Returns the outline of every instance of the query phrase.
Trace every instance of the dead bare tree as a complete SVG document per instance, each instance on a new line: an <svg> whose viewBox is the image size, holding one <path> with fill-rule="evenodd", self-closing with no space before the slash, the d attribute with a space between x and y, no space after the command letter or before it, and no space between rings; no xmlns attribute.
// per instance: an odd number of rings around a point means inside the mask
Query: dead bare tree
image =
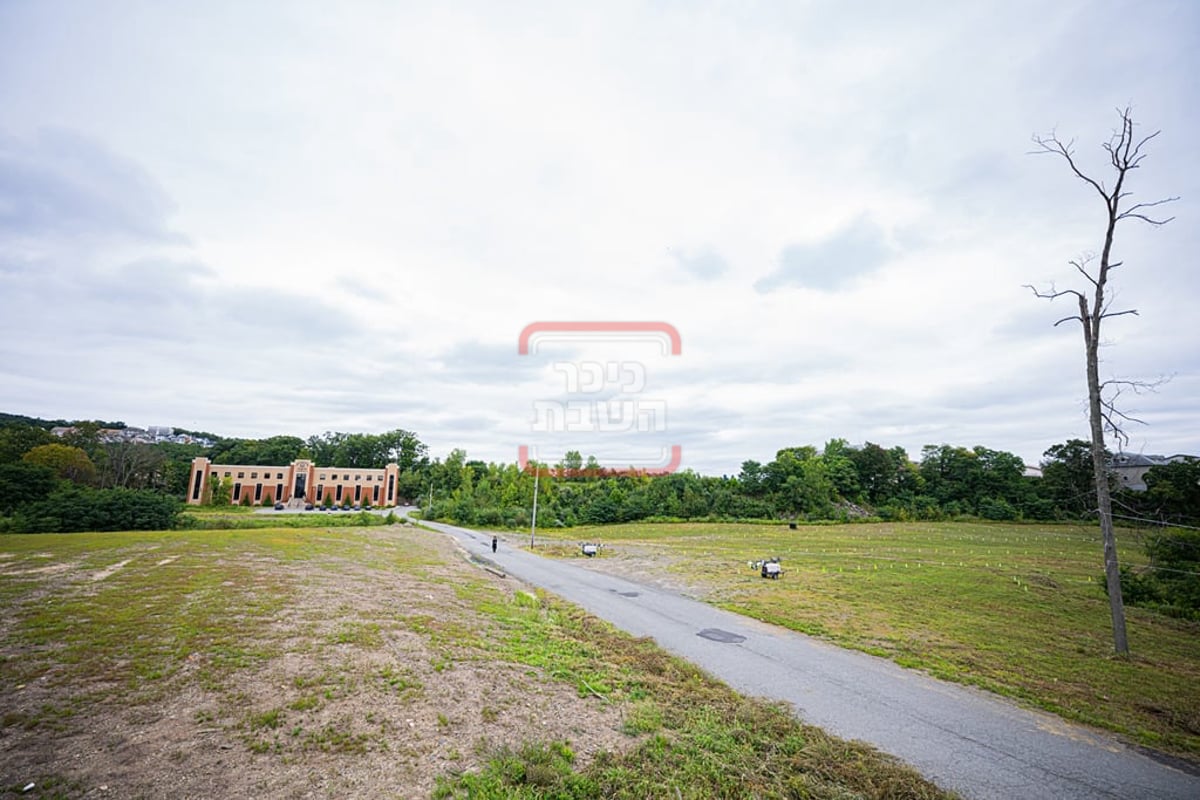
<svg viewBox="0 0 1200 800"><path fill-rule="evenodd" d="M1058 290L1052 286L1047 292L1028 286L1037 297L1053 300L1065 296L1075 296L1079 312L1056 321L1055 326L1074 320L1081 324L1085 344L1092 459L1104 553L1107 590L1110 601L1115 651L1123 656L1129 652L1113 523L1104 434L1109 433L1121 444L1129 440L1122 427L1123 422L1136 420L1119 410L1115 404L1123 389L1139 390L1150 385L1134 381L1100 381L1098 352L1102 320L1117 316L1138 314L1134 309L1114 311L1107 291L1110 272L1124 263L1112 261L1113 242L1118 222L1136 220L1156 226L1164 225L1174 218L1155 218L1150 210L1179 199L1172 197L1149 202L1126 204L1132 193L1127 188L1126 181L1145 157L1144 146L1158 135L1159 131L1137 138L1131 108L1119 109L1120 125L1103 147L1108 154L1112 170L1111 186L1084 173L1077 164L1073 148L1074 141L1063 142L1055 133L1033 137L1036 154L1053 154L1063 159L1075 176L1097 192L1105 204L1107 221L1103 245L1098 259L1093 253L1070 262L1085 281L1083 289Z"/></svg>

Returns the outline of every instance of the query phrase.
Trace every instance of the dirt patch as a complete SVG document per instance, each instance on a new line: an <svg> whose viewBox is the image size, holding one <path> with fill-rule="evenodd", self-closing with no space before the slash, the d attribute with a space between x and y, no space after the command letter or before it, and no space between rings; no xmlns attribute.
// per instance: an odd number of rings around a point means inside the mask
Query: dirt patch
<svg viewBox="0 0 1200 800"><path fill-rule="evenodd" d="M0 570L0 575L9 576L44 575L52 575L69 572L78 566L72 563L55 563L40 567L34 567L19 569L12 569Z"/></svg>
<svg viewBox="0 0 1200 800"><path fill-rule="evenodd" d="M127 559L116 563L97 571L91 575L92 582L98 582L106 579L125 567L133 559Z"/></svg>
<svg viewBox="0 0 1200 800"><path fill-rule="evenodd" d="M509 595L525 586L472 567L445 537L393 527L370 532L384 546L398 537L420 537L420 547L433 547L445 562L422 574L334 559L282 562L272 559L245 561L296 589L294 601L271 623L272 656L215 677L213 652L186 653L174 673L153 690L130 694L122 685L96 680L84 686L65 681L52 669L27 685L5 686L0 699L5 716L0 731L0 792L37 784L25 797L428 797L438 775L477 768L490 748L533 741L567 740L584 764L601 750L622 750L637 741L621 732L622 709L590 696L536 668L491 660L479 643L496 634L495 624L457 596L455 585L480 582ZM61 591L77 591L81 580L100 579L75 567L47 574ZM26 655L5 644L0 664Z"/></svg>

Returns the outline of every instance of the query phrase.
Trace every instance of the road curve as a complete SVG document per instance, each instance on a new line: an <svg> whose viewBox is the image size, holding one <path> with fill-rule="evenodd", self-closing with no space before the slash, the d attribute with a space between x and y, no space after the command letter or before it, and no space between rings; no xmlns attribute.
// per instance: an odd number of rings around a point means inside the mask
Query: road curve
<svg viewBox="0 0 1200 800"><path fill-rule="evenodd" d="M802 720L843 738L864 741L907 762L935 783L973 800L1121 798L1185 800L1200 799L1200 772L1189 765L1155 759L1108 736L1067 722L1055 716L1021 708L1003 698L904 669L887 660L844 649L659 589L502 545L494 556L491 551L491 534L439 523L421 522L456 538L471 555L489 560L509 575L558 595L635 636L649 636L667 650L686 659L745 694L791 703Z"/></svg>

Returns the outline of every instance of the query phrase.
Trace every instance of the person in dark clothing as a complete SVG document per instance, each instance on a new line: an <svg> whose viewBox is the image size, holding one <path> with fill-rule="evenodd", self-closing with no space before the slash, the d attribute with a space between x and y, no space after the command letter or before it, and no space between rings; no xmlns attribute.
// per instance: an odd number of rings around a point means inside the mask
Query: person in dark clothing
<svg viewBox="0 0 1200 800"><path fill-rule="evenodd" d="M497 536L493 535L491 545L493 553L496 553L498 544Z"/></svg>

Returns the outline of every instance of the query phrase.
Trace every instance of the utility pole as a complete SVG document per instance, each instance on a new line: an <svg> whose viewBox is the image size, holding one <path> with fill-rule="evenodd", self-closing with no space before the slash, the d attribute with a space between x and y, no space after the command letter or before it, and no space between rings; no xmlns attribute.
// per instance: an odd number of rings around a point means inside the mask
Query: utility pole
<svg viewBox="0 0 1200 800"><path fill-rule="evenodd" d="M535 464L535 476L533 500L532 511L532 522L531 529L530 548L533 549L536 529L537 513L539 469Z"/></svg>

